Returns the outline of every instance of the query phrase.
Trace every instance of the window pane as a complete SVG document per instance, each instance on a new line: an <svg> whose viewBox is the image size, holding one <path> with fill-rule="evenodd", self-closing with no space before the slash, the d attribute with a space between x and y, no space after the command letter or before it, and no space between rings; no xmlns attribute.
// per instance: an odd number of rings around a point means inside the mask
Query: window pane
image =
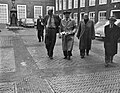
<svg viewBox="0 0 120 93"><path fill-rule="evenodd" d="M62 10L62 0L59 0L59 10Z"/></svg>
<svg viewBox="0 0 120 93"><path fill-rule="evenodd" d="M66 3L67 5L66 1L67 0L63 0L63 10L66 10Z"/></svg>
<svg viewBox="0 0 120 93"><path fill-rule="evenodd" d="M68 9L72 9L72 0L68 0Z"/></svg>
<svg viewBox="0 0 120 93"><path fill-rule="evenodd" d="M95 4L95 0L89 0L89 6L94 6Z"/></svg>
<svg viewBox="0 0 120 93"><path fill-rule="evenodd" d="M99 17L99 20L105 20L106 18L106 11L100 11L98 17L99 15L98 19Z"/></svg>
<svg viewBox="0 0 120 93"><path fill-rule="evenodd" d="M8 21L8 5L6 4L0 4L0 23L7 23Z"/></svg>
<svg viewBox="0 0 120 93"><path fill-rule="evenodd" d="M74 0L74 8L78 8L78 0Z"/></svg>
<svg viewBox="0 0 120 93"><path fill-rule="evenodd" d="M80 7L85 7L85 0L80 0Z"/></svg>
<svg viewBox="0 0 120 93"><path fill-rule="evenodd" d="M58 11L58 0L56 0L56 11Z"/></svg>
<svg viewBox="0 0 120 93"><path fill-rule="evenodd" d="M43 16L42 15L42 6L34 6L34 18L39 18L39 15Z"/></svg>
<svg viewBox="0 0 120 93"><path fill-rule="evenodd" d="M26 5L17 5L17 13L18 19L22 18L26 18Z"/></svg>
<svg viewBox="0 0 120 93"><path fill-rule="evenodd" d="M99 4L107 4L107 0L99 0Z"/></svg>

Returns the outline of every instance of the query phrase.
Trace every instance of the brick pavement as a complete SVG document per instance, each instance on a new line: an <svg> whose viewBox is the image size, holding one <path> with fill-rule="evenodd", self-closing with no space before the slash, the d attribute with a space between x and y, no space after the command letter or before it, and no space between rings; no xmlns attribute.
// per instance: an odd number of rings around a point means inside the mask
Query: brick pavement
<svg viewBox="0 0 120 93"><path fill-rule="evenodd" d="M52 60L49 59L46 54L46 50L43 42L39 43L36 36L36 32L35 29L24 29L26 30L22 30L15 32L17 33L8 32L9 34L8 36L12 35L12 38L4 39L1 41L6 40L8 44L1 43L3 44L0 49L2 49L6 47L6 46L10 46L9 49L13 48L14 50L15 63L16 69L15 73L9 74L10 73L4 74L3 72L2 77L1 79L0 77L0 82L4 81L4 79L7 75L11 78L6 78L5 82L6 81L8 81L15 82L16 88L18 93L40 93L41 90L42 92L43 93L50 93L54 92L59 93L119 93L119 83L120 75L119 77L120 71L119 69L120 65L120 53L116 56L114 60L117 63L112 64L110 67L106 68L104 66L104 56L103 43L99 41L94 40L93 43L92 51L90 52L90 56L86 57L85 59L81 59L79 55L78 44L76 37L75 39L75 43L73 51L73 56L71 60L70 61L63 59L63 55L61 49L61 39L57 39L57 41L54 52L54 59ZM9 44L9 41L11 41L11 44Z"/></svg>

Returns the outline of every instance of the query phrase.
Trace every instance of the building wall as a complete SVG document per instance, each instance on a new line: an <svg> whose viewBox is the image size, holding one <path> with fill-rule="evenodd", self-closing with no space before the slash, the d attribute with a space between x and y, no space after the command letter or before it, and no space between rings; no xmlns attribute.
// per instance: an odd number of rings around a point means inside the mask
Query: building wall
<svg viewBox="0 0 120 93"><path fill-rule="evenodd" d="M26 12L27 18L34 18L34 5L37 6L35 5L42 6L43 6L43 16L47 15L46 14L46 6L54 6L55 5L54 0L15 0L15 5L17 9L17 5L26 5ZM12 5L12 4L11 0L0 0L0 4L8 4L8 14L10 17L10 12ZM9 17L8 16L8 18L9 18Z"/></svg>
<svg viewBox="0 0 120 93"><path fill-rule="evenodd" d="M78 0L78 8L74 9L73 5L75 4L73 2L72 5L72 9L68 9L68 4L68 0L67 1L67 9L65 10L60 10L62 11L59 10L55 12L58 14L62 14L63 12L64 11L68 10L72 12L73 13L78 13L78 22L79 24L80 17L80 13L83 12L89 12L87 13L91 12L95 12L95 24L98 20L98 15L99 11L106 11L106 18L110 18L108 17L111 16L111 10L120 10L120 2L117 2L111 3L111 0L107 0L107 4L99 5L99 0L96 0L95 5L96 6L89 6L89 0L85 0L85 7L82 7L81 9L80 4L80 0ZM74 2L74 0L71 1ZM55 1L56 3L56 0Z"/></svg>

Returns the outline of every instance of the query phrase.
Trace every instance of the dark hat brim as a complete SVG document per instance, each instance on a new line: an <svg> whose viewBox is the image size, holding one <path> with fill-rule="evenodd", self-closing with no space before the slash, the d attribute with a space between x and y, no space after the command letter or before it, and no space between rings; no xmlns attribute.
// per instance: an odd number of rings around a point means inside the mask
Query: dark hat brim
<svg viewBox="0 0 120 93"><path fill-rule="evenodd" d="M66 11L62 13L65 15L66 14L71 14L71 12L70 11Z"/></svg>
<svg viewBox="0 0 120 93"><path fill-rule="evenodd" d="M117 21L115 17L111 17L107 20L113 21Z"/></svg>

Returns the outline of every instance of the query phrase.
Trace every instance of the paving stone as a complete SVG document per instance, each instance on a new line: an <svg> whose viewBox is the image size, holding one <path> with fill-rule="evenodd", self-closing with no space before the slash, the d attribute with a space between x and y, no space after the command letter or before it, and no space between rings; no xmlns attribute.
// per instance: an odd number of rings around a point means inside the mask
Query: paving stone
<svg viewBox="0 0 120 93"><path fill-rule="evenodd" d="M0 48L10 47L14 46L13 45L12 41L13 42L12 40L12 36L1 36L0 39Z"/></svg>
<svg viewBox="0 0 120 93"><path fill-rule="evenodd" d="M8 82L6 83L0 83L0 93L17 93L17 89L16 84L15 82Z"/></svg>
<svg viewBox="0 0 120 93"><path fill-rule="evenodd" d="M13 48L0 48L0 73L7 72L15 72L15 67L16 69L15 64L14 52Z"/></svg>

